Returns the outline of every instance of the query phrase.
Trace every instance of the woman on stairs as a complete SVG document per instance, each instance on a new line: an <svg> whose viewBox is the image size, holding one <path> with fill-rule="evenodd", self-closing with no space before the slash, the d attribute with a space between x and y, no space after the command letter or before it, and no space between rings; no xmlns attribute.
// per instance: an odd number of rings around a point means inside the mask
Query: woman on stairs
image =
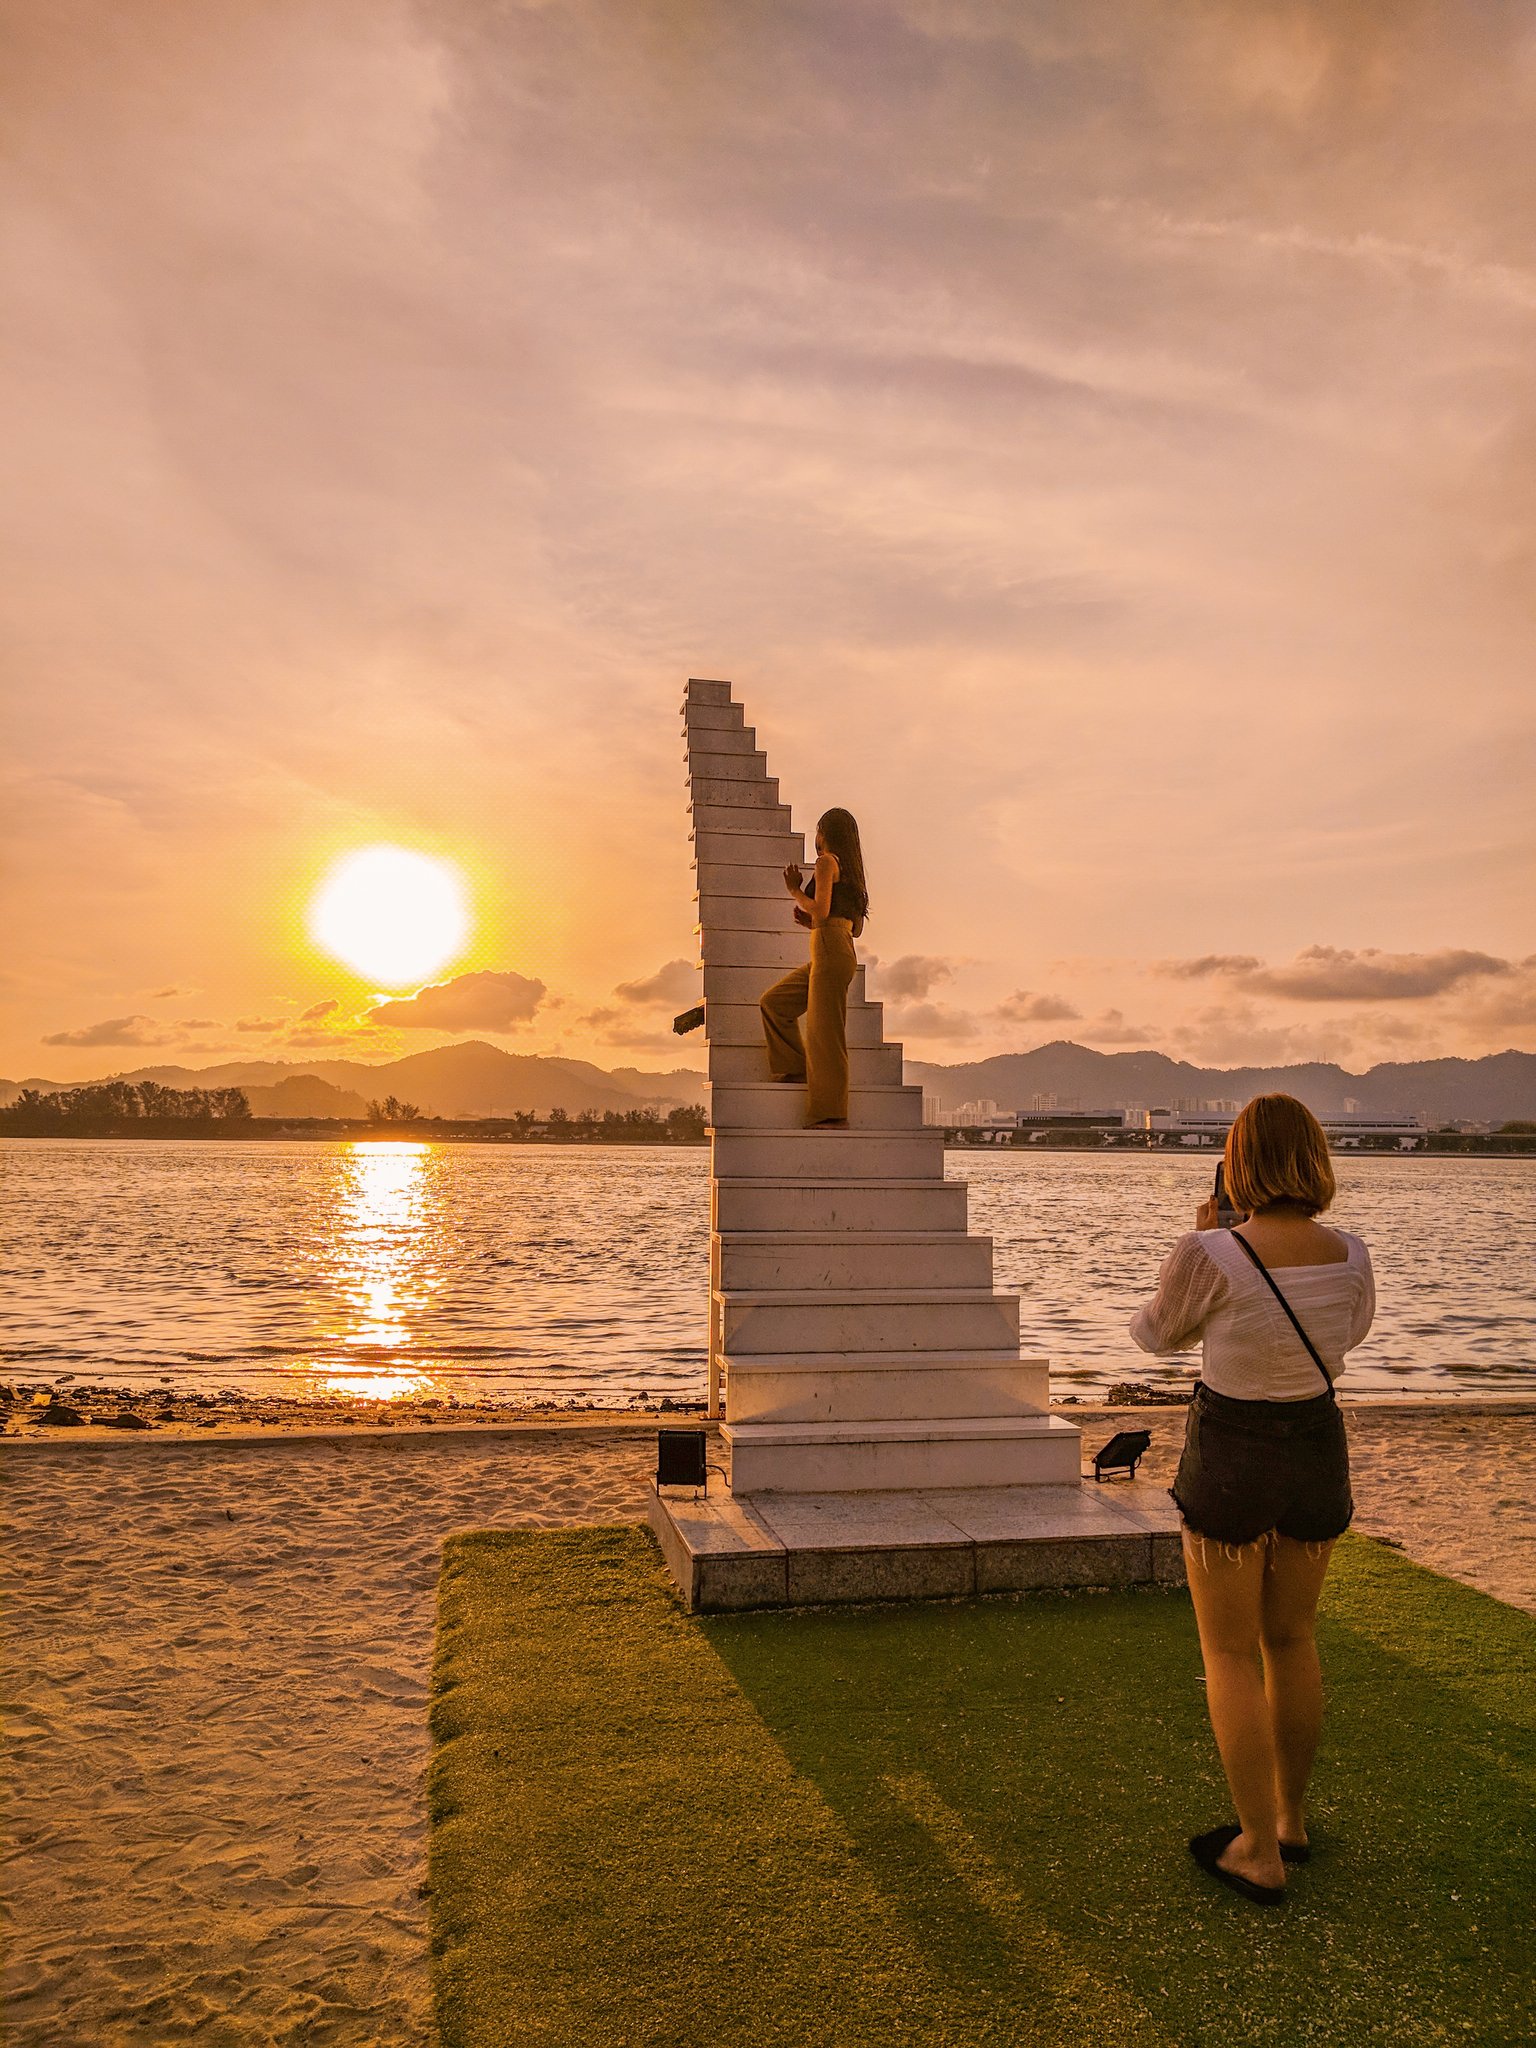
<svg viewBox="0 0 1536 2048"><path fill-rule="evenodd" d="M797 863L784 868L784 880L794 904L795 921L810 927L810 959L768 989L760 999L770 1070L776 1080L807 1084L807 1124L812 1127L842 1128L848 1123L849 1069L846 1035L846 995L858 965L853 940L862 933L868 902L858 827L849 811L834 807L820 818L815 833L816 863L808 884ZM803 1041L797 1019L806 1016Z"/></svg>
<svg viewBox="0 0 1536 2048"><path fill-rule="evenodd" d="M1309 1860L1304 1801L1321 1725L1324 1698L1313 1622L1331 1551L1353 1515L1345 1425L1332 1385L1348 1353L1369 1331L1376 1301L1370 1256L1361 1240L1316 1221L1336 1194L1326 1136L1309 1109L1288 1094L1268 1094L1250 1101L1230 1128L1223 1165L1226 1197L1245 1217L1234 1230L1219 1228L1214 1196L1197 1212L1196 1231L1177 1242L1163 1264L1157 1294L1130 1325L1142 1349L1161 1354L1203 1343L1203 1360L1172 1494L1182 1516L1184 1552L1206 1674L1207 1706L1237 1817L1190 1840L1190 1851L1207 1874L1257 1905L1283 1901L1286 1867Z"/></svg>

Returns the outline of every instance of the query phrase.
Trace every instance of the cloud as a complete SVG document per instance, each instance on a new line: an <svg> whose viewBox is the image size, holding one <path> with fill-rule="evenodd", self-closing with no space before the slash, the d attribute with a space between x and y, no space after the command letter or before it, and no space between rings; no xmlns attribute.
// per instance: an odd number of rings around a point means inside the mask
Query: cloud
<svg viewBox="0 0 1536 2048"><path fill-rule="evenodd" d="M901 956L882 967L880 973L881 997L893 1000L920 999L928 996L934 987L953 978L955 963L945 957L910 954Z"/></svg>
<svg viewBox="0 0 1536 2048"><path fill-rule="evenodd" d="M280 1030L284 1022L282 1018L265 1019L257 1018L244 1018L237 1020L235 1028L239 1033L270 1033Z"/></svg>
<svg viewBox="0 0 1536 2048"><path fill-rule="evenodd" d="M170 985L146 992L153 999L169 999L181 996L188 996L196 993L193 989L175 985Z"/></svg>
<svg viewBox="0 0 1536 2048"><path fill-rule="evenodd" d="M368 1012L371 1021L400 1028L451 1031L485 1030L507 1034L530 1022L547 992L544 982L510 971L480 971L456 977L442 984L431 985L412 997L386 1002Z"/></svg>
<svg viewBox="0 0 1536 2048"><path fill-rule="evenodd" d="M179 1026L180 1030L218 1030L222 1028L218 1020L203 1018L187 1018L180 1020Z"/></svg>
<svg viewBox="0 0 1536 2048"><path fill-rule="evenodd" d="M1522 961L1518 972L1508 980L1473 993L1457 1007L1463 1021L1485 1034L1514 1032L1526 1035L1536 1028L1536 958Z"/></svg>
<svg viewBox="0 0 1536 2048"><path fill-rule="evenodd" d="M1246 974L1262 967L1263 963L1254 955L1208 954L1192 958L1162 960L1153 964L1152 973L1168 978L1187 980L1201 979L1213 976Z"/></svg>
<svg viewBox="0 0 1536 2048"><path fill-rule="evenodd" d="M1302 951L1287 968L1265 969L1244 977L1244 986L1255 991L1306 1001L1387 1000L1418 999L1436 995L1469 980L1511 975L1514 963L1477 951L1450 949L1429 953L1389 953L1372 947L1355 951L1315 945Z"/></svg>
<svg viewBox="0 0 1536 2048"><path fill-rule="evenodd" d="M1516 963L1475 950L1447 949L1424 953L1391 953L1378 948L1346 949L1315 945L1302 950L1288 965L1271 968L1254 956L1217 954L1155 962L1153 973L1175 979L1227 978L1246 993L1265 994L1312 1002L1411 1000L1435 996L1470 980L1512 975Z"/></svg>
<svg viewBox="0 0 1536 2048"><path fill-rule="evenodd" d="M45 1035L41 1043L53 1046L105 1047L110 1046L156 1046L173 1042L176 1036L145 1016L132 1015L105 1020L92 1025Z"/></svg>
<svg viewBox="0 0 1536 2048"><path fill-rule="evenodd" d="M315 1003L301 1013L296 1021L301 1024L318 1021L335 1013L340 1007L339 999L329 998Z"/></svg>
<svg viewBox="0 0 1536 2048"><path fill-rule="evenodd" d="M1251 1001L1209 1006L1171 1034L1173 1046L1184 1056L1215 1065L1281 1065L1314 1060L1346 1061L1354 1052L1357 1044L1355 1030L1344 1021L1321 1028L1311 1023L1301 1027L1270 1023Z"/></svg>
<svg viewBox="0 0 1536 2048"><path fill-rule="evenodd" d="M677 1009L697 1003L700 998L701 984L697 968L684 959L673 959L648 977L618 985L613 993L627 1004L668 1006Z"/></svg>
<svg viewBox="0 0 1536 2048"><path fill-rule="evenodd" d="M1076 1035L1085 1042L1104 1044L1133 1045L1139 1048L1155 1049L1160 1034L1157 1026L1128 1023L1120 1009L1110 1008L1098 1019L1083 1023Z"/></svg>
<svg viewBox="0 0 1536 2048"><path fill-rule="evenodd" d="M972 1015L937 1004L920 1002L888 1006L886 1013L889 1028L905 1038L964 1040L978 1036L978 1024Z"/></svg>
<svg viewBox="0 0 1536 2048"><path fill-rule="evenodd" d="M696 1055L702 1047L702 1036L697 1033L687 1036L676 1035L659 1020L652 1024L637 1019L630 1013L606 1005L580 1015L577 1021L581 1028L594 1034L606 1045L663 1054L675 1054L678 1060L686 1064L690 1055Z"/></svg>
<svg viewBox="0 0 1536 2048"><path fill-rule="evenodd" d="M1016 991L994 1010L993 1016L999 1023L1016 1024L1077 1019L1081 1013L1065 999L1049 994L1020 989Z"/></svg>

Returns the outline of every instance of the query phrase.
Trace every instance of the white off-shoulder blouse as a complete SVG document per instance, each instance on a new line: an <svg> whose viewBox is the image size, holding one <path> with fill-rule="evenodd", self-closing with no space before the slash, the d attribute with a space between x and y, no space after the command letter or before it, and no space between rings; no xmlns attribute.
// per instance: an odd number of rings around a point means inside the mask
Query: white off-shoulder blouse
<svg viewBox="0 0 1536 2048"><path fill-rule="evenodd" d="M1310 1399L1325 1390L1318 1369L1264 1280L1228 1230L1193 1232L1179 1239L1163 1263L1156 1295L1131 1321L1130 1333L1142 1350L1157 1354L1177 1353L1202 1343L1202 1378L1214 1391L1237 1399L1276 1401ZM1332 1381L1342 1369L1346 1353L1364 1341L1375 1312L1374 1278L1368 1249L1360 1239L1341 1231L1349 1256L1338 1263L1273 1267L1272 1275L1327 1367Z"/></svg>

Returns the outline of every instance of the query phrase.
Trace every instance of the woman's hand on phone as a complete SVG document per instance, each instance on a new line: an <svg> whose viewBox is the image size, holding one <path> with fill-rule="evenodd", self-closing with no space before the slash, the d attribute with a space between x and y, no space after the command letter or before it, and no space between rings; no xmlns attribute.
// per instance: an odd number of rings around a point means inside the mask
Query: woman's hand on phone
<svg viewBox="0 0 1536 2048"><path fill-rule="evenodd" d="M1214 1195L1206 1198L1197 1208L1195 1222L1195 1229L1200 1232L1214 1230L1220 1227L1218 1219L1218 1206Z"/></svg>

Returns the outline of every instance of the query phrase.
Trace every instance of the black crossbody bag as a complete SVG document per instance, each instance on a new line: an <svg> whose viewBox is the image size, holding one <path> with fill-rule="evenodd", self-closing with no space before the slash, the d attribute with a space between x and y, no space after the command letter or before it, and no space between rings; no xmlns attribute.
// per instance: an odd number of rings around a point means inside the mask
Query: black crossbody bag
<svg viewBox="0 0 1536 2048"><path fill-rule="evenodd" d="M1279 1288L1259 1254L1249 1242L1233 1231L1231 1235L1259 1272L1280 1305L1324 1379L1330 1399L1336 1403L1337 1399L1332 1380L1322 1359L1285 1296Z"/></svg>

